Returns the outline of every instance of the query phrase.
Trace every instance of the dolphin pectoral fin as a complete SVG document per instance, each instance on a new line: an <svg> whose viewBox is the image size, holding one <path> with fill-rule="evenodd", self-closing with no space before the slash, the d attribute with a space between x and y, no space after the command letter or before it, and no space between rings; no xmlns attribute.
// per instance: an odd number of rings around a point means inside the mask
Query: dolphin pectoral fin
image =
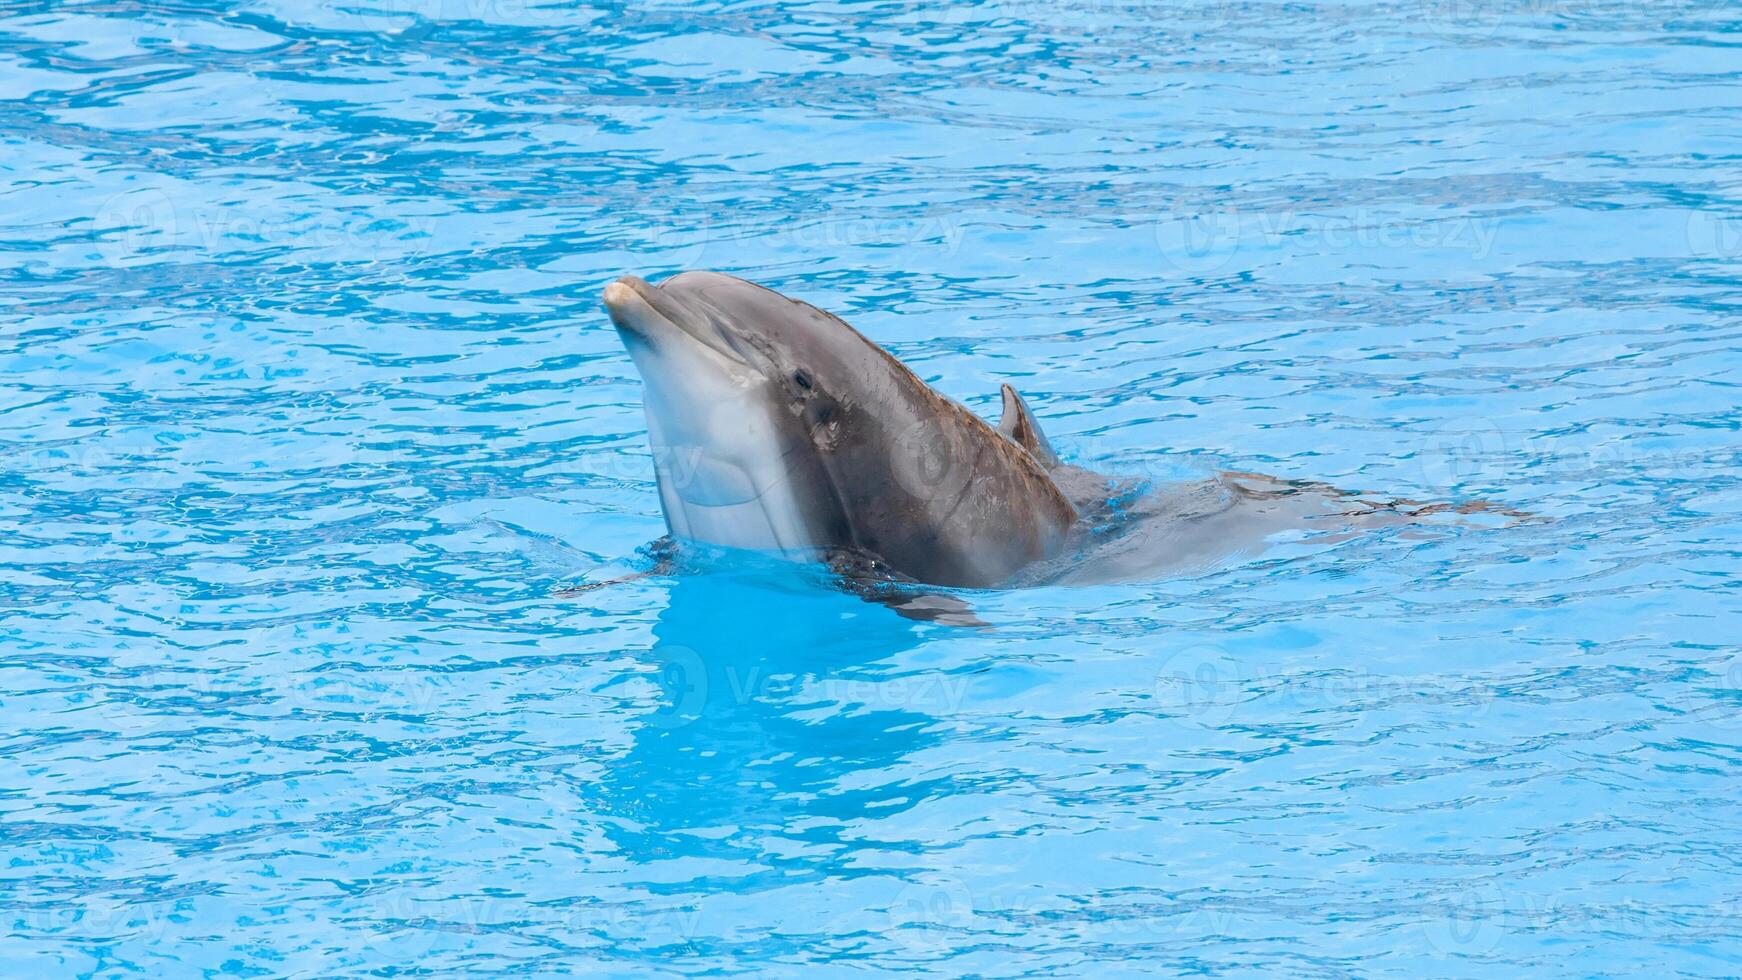
<svg viewBox="0 0 1742 980"><path fill-rule="evenodd" d="M824 556L827 566L834 574L837 587L866 601L882 605L906 619L950 626L992 628L989 624L977 617L969 604L958 596L934 590L892 571L879 557L854 549L833 549Z"/></svg>
<svg viewBox="0 0 1742 980"><path fill-rule="evenodd" d="M1002 415L998 431L1026 450L1045 467L1049 469L1058 466L1060 461L1021 395L1010 384L1003 384L1001 388L1002 402Z"/></svg>
<svg viewBox="0 0 1742 980"><path fill-rule="evenodd" d="M898 615L911 620L950 626L991 629L990 625L976 616L972 607L958 597L939 593L917 593L901 589L886 590L882 596L866 596L870 600L885 605Z"/></svg>
<svg viewBox="0 0 1742 980"><path fill-rule="evenodd" d="M899 583L864 580L841 579L842 588L866 601L887 607L901 617L915 621L950 626L991 629L990 625L976 615L971 605L957 596L944 593L926 591L915 586Z"/></svg>

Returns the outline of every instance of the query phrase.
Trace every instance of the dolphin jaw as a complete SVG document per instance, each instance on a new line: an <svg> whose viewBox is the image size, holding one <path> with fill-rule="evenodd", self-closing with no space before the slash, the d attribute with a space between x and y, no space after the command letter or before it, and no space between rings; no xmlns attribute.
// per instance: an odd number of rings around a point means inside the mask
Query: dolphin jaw
<svg viewBox="0 0 1742 980"><path fill-rule="evenodd" d="M673 534L722 546L795 553L814 545L782 450L777 420L760 405L756 394L721 378L699 383L675 398L650 396L645 405L661 502Z"/></svg>
<svg viewBox="0 0 1742 980"><path fill-rule="evenodd" d="M774 413L764 374L733 347L716 324L687 305L684 297L672 295L636 277L626 276L605 287L604 302L642 376L646 392L644 402L662 506L674 535L724 546L789 553L813 546L797 488L793 484L784 457L780 418Z"/></svg>

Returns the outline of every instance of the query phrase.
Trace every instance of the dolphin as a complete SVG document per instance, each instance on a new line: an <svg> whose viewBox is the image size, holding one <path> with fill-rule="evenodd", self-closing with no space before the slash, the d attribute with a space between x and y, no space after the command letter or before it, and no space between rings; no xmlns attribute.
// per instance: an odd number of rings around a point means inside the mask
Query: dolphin
<svg viewBox="0 0 1742 980"><path fill-rule="evenodd" d="M644 382L644 404L662 510L673 538L823 561L854 576L948 587L980 588L1137 578L1164 569L1205 567L1258 550L1278 532L1415 521L1438 508L1406 501L1376 502L1325 485L1231 473L1140 497L1140 481L1120 480L1061 462L1021 394L1004 384L1001 421L996 427L925 383L898 359L833 314L755 283L716 272L688 271L654 285L628 274L605 287L604 304Z"/></svg>

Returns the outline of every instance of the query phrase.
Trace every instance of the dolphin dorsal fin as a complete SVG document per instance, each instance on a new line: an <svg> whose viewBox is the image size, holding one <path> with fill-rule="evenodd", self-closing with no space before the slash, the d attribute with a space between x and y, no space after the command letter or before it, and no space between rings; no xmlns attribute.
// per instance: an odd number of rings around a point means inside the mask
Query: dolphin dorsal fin
<svg viewBox="0 0 1742 980"><path fill-rule="evenodd" d="M999 432L1026 450L1045 467L1050 469L1059 465L1059 460L1022 397L1012 386L1005 384L1001 386L1002 402L1002 417L998 428Z"/></svg>

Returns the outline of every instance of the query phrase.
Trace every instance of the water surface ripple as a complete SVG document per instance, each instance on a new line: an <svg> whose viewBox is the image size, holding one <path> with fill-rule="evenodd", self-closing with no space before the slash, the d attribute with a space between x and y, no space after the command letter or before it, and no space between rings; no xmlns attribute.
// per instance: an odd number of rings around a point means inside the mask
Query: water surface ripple
<svg viewBox="0 0 1742 980"><path fill-rule="evenodd" d="M7 976L191 976L825 974L874 968L951 975L1733 975L1742 970L1742 634L1737 592L1742 526L1742 12L1721 2L848 2L546 3L535 0L0 1L0 892ZM971 595L989 631L912 623L780 567L714 567L561 598L562 581L622 558L662 532L636 376L597 303L605 281L694 267L734 271L840 312L947 393L994 414L1001 381L1021 388L1066 457L1157 480L1226 466L1435 501L1485 497L1553 519L1505 531L1385 532L1152 583Z"/></svg>

